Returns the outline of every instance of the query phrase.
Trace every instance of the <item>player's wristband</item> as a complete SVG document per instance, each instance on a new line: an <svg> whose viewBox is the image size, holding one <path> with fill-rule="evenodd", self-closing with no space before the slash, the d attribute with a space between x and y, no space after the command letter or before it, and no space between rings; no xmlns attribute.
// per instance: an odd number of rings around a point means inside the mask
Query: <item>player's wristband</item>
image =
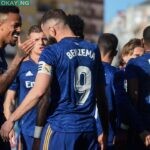
<svg viewBox="0 0 150 150"><path fill-rule="evenodd" d="M122 123L121 122L120 128L124 130L128 130L129 128L129 126Z"/></svg>
<svg viewBox="0 0 150 150"><path fill-rule="evenodd" d="M40 138L40 137L42 130L43 127L41 126L35 126L34 134L34 138Z"/></svg>

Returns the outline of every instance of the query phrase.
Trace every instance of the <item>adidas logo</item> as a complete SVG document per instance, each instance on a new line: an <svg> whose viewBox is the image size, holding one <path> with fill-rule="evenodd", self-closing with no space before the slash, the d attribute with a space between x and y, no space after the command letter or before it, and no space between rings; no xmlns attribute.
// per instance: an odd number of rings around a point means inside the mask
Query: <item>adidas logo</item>
<svg viewBox="0 0 150 150"><path fill-rule="evenodd" d="M28 71L25 76L33 76L32 72L30 71Z"/></svg>

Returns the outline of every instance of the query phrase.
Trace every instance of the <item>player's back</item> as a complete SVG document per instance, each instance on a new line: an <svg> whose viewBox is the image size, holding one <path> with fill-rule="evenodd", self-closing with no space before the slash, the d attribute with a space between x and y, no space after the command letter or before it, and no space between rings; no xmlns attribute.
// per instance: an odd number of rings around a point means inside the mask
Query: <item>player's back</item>
<svg viewBox="0 0 150 150"><path fill-rule="evenodd" d="M137 79L138 77L139 91L138 89L139 97L138 108L141 113L143 117L143 119L146 118L149 120L149 126L150 124L150 53L146 53L140 57L137 58L130 61L127 67L127 76L130 78L135 78L134 77L135 75ZM132 77L132 73L130 75L130 69L131 71L132 72L134 72L133 77Z"/></svg>
<svg viewBox="0 0 150 150"><path fill-rule="evenodd" d="M53 66L53 79L51 95L52 100L51 107L51 114L48 119L51 125L52 129L56 131L67 132L95 131L95 120L93 116L95 103L95 90L97 75L97 71L98 61L100 57L98 48L96 45L80 39L78 38L63 38L59 43L49 47L44 50L40 59L45 60L49 64Z"/></svg>

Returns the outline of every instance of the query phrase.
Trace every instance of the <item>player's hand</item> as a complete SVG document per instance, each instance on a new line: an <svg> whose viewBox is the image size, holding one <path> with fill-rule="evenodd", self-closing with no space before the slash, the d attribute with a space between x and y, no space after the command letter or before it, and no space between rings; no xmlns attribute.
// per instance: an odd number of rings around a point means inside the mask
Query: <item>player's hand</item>
<svg viewBox="0 0 150 150"><path fill-rule="evenodd" d="M9 139L11 140L14 136L15 138L15 133L14 129L12 129L9 134Z"/></svg>
<svg viewBox="0 0 150 150"><path fill-rule="evenodd" d="M101 133L98 137L98 142L101 148L101 150L106 150L107 146L107 136L106 135L102 133L102 135Z"/></svg>
<svg viewBox="0 0 150 150"><path fill-rule="evenodd" d="M145 146L150 147L150 132L149 132L145 130L146 131L143 131L140 135L140 137L143 141L145 145Z"/></svg>
<svg viewBox="0 0 150 150"><path fill-rule="evenodd" d="M32 39L29 39L25 41L22 43L21 44L20 35L18 38L18 47L17 56L21 58L25 58L30 52L33 48L35 43L36 42Z"/></svg>
<svg viewBox="0 0 150 150"><path fill-rule="evenodd" d="M17 142L14 129L12 129L9 134L9 140L11 147L15 147L17 144Z"/></svg>
<svg viewBox="0 0 150 150"><path fill-rule="evenodd" d="M8 120L4 122L4 123L1 127L0 133L3 140L4 141L9 141L9 134L13 127L14 126L14 122L12 122L9 118Z"/></svg>
<svg viewBox="0 0 150 150"><path fill-rule="evenodd" d="M34 138L32 149L33 150L39 150L40 148L40 138Z"/></svg>

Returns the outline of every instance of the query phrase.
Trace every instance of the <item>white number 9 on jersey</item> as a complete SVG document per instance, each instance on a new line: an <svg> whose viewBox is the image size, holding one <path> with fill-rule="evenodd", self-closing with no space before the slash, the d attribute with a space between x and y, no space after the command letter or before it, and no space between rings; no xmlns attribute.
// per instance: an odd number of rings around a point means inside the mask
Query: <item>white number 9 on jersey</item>
<svg viewBox="0 0 150 150"><path fill-rule="evenodd" d="M74 88L77 93L81 94L81 96L78 102L77 101L77 105L83 105L86 101L90 93L91 87L91 71L88 67L84 66L81 66L77 67L75 74L74 81Z"/></svg>

